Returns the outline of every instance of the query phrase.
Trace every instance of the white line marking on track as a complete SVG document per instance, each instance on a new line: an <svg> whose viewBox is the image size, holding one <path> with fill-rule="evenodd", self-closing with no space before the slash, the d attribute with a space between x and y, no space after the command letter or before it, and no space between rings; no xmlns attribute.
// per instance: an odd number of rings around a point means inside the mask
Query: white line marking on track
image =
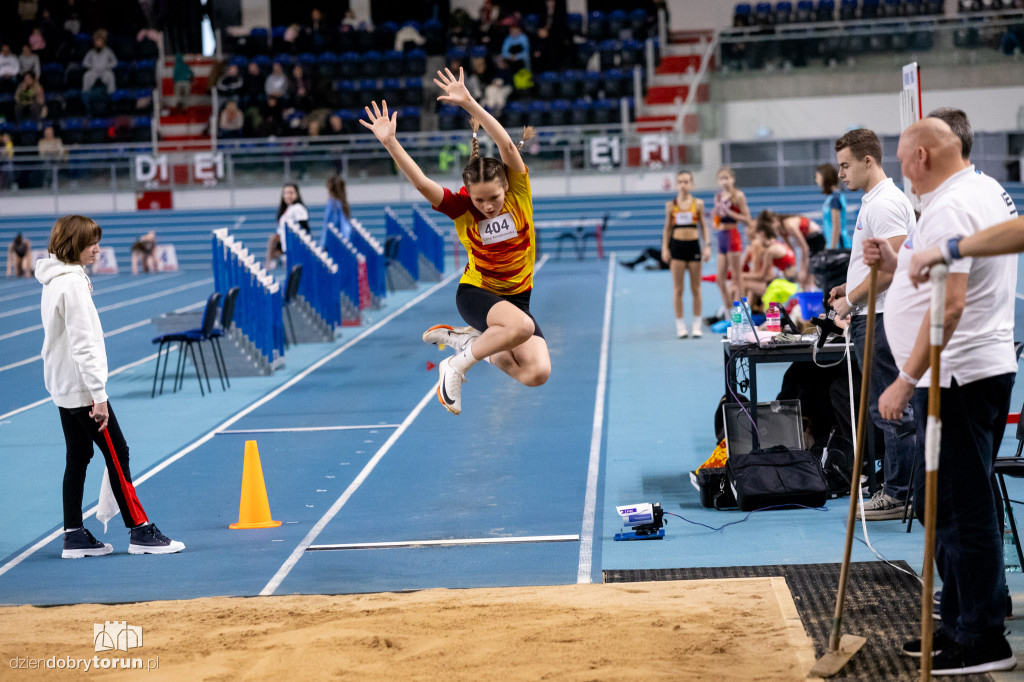
<svg viewBox="0 0 1024 682"><path fill-rule="evenodd" d="M422 540L383 542L313 545L308 546L306 551L325 551L416 547L429 546L448 546L471 545L537 543L564 542L574 542L580 539L580 535L549 535L542 536L502 537L476 538L433 540Z"/></svg>
<svg viewBox="0 0 1024 682"><path fill-rule="evenodd" d="M595 525L596 502L601 452L610 339L610 328L612 308L616 253L612 252L609 256L609 264L606 291L599 364L599 371L596 391L593 424L582 527L577 582L582 584L592 582L593 541Z"/></svg>
<svg viewBox="0 0 1024 682"><path fill-rule="evenodd" d="M399 427L378 450L348 487L307 534L280 568L259 594L263 596L272 595L312 543L366 479L379 462L417 417L427 404L436 397L437 389L436 383L427 392L412 411L407 416Z"/></svg>
<svg viewBox="0 0 1024 682"><path fill-rule="evenodd" d="M361 340L379 329L404 312L428 297L462 274L460 270L447 276L441 281L409 301L367 329L339 348L333 351L280 386L237 413L161 463L133 482L136 487L210 440L219 432L235 423L242 418L279 395L331 360L335 358ZM0 577L40 549L59 537L63 531L59 529L42 539L0 567ZM83 518L89 518L95 514L98 507L94 506L83 514ZM428 395L433 395L436 388L432 387ZM12 414L0 415L0 420ZM50 399L46 399L36 404L43 404ZM29 407L16 410L21 411Z"/></svg>
<svg viewBox="0 0 1024 682"><path fill-rule="evenodd" d="M152 318L148 318L104 333L104 338L108 338L133 329L152 323ZM0 366L0 372L6 371L36 361L41 360L41 355L37 355L32 357L3 366ZM202 301L176 309L175 313L185 312L205 306L206 301ZM147 359L155 358L155 354L147 357Z"/></svg>
<svg viewBox="0 0 1024 682"><path fill-rule="evenodd" d="M106 288L99 288L93 291L94 298L98 296L129 288L134 288L140 286L141 282L135 281ZM38 305L31 305L0 313L0 318L8 317L13 315L40 309ZM8 300L29 295L41 296L41 290L36 289L21 294L5 297L0 297L0 301ZM165 279L170 279L181 276L179 274L174 274Z"/></svg>
<svg viewBox="0 0 1024 682"><path fill-rule="evenodd" d="M228 434L282 433L287 432L315 432L349 430L358 430L382 428L398 428L400 424L379 424L375 425L347 425L302 427L271 428L249 429L228 429L219 431L217 435Z"/></svg>
<svg viewBox="0 0 1024 682"><path fill-rule="evenodd" d="M97 312L104 312L151 300L199 286L206 286L213 282L213 278L207 278L189 284L138 297L117 303L108 305L97 309ZM23 334L42 329L42 324L38 324L13 331L6 334L0 335L0 340L4 340L18 336Z"/></svg>

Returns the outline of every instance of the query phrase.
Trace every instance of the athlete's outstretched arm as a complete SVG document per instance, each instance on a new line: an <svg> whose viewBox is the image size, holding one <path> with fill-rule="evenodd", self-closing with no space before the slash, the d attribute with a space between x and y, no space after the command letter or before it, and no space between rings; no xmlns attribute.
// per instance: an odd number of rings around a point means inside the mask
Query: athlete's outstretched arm
<svg viewBox="0 0 1024 682"><path fill-rule="evenodd" d="M369 105L365 109L369 122L360 118L360 123L371 131L388 151L402 172L416 189L435 207L439 206L444 197L444 190L439 184L429 178L425 174L397 140L396 135L396 124L397 112L389 114L386 101L382 101L380 108L376 102L372 102L372 111Z"/></svg>
<svg viewBox="0 0 1024 682"><path fill-rule="evenodd" d="M446 93L437 97L438 101L459 106L479 122L485 131L497 145L502 162L511 170L518 173L524 173L526 168L516 144L501 124L482 106L472 97L464 83L464 72L460 66L458 79L447 68L442 72L438 71L438 77L433 81Z"/></svg>
<svg viewBox="0 0 1024 682"><path fill-rule="evenodd" d="M1024 252L1024 217L1019 217L996 225L964 238L959 242L959 251L962 257L985 257ZM946 261L945 256L937 245L914 255L912 259L909 272L910 278L916 285L927 281L931 266Z"/></svg>

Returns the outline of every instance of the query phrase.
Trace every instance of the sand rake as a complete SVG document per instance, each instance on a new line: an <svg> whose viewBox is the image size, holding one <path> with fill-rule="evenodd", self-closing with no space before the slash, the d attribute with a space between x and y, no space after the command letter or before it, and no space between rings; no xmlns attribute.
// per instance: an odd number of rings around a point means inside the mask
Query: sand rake
<svg viewBox="0 0 1024 682"><path fill-rule="evenodd" d="M931 679L933 636L932 596L933 592L935 530L937 514L937 490L941 431L940 400L940 385L941 351L943 346L946 279L949 267L941 264L930 267L931 290L929 367L930 375L925 450L925 503L924 517L925 536L922 575L921 646L920 680Z"/></svg>
<svg viewBox="0 0 1024 682"><path fill-rule="evenodd" d="M810 672L809 677L831 677L837 674L865 643L867 638L852 634L842 634L842 619L851 557L853 537L857 514L857 507L860 496L860 481L866 437L866 428L870 415L868 410L869 388L874 359L875 314L877 290L877 264L870 267L868 308L865 333L864 363L862 373L855 451L851 480L850 503L847 521L844 553L828 650L815 664Z"/></svg>

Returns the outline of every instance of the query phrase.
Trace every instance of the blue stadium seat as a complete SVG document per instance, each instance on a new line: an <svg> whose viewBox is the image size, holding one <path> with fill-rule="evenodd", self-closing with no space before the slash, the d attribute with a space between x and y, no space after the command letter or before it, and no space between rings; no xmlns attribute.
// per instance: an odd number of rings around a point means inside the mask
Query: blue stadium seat
<svg viewBox="0 0 1024 682"><path fill-rule="evenodd" d="M841 0L839 11L839 20L852 20L857 18L858 4L858 0Z"/></svg>
<svg viewBox="0 0 1024 682"><path fill-rule="evenodd" d="M537 31L539 27L540 20L537 14L532 13L523 17L521 24L523 30L531 39L536 36Z"/></svg>
<svg viewBox="0 0 1024 682"><path fill-rule="evenodd" d="M583 35L583 15L579 13L569 13L566 18L567 20L567 27L570 35Z"/></svg>
<svg viewBox="0 0 1024 682"><path fill-rule="evenodd" d="M542 100L532 100L527 107L527 117L530 125L540 127L549 125L549 115L551 107L549 102Z"/></svg>
<svg viewBox="0 0 1024 682"><path fill-rule="evenodd" d="M152 137L151 130L151 118L147 116L137 116L132 119L132 132L133 140L137 142L145 142L150 141Z"/></svg>
<svg viewBox="0 0 1024 682"><path fill-rule="evenodd" d="M258 27L251 29L247 44L247 51L251 56L264 55L269 51L269 34L266 28Z"/></svg>
<svg viewBox="0 0 1024 682"><path fill-rule="evenodd" d="M634 39L642 40L647 37L648 23L648 13L646 9L640 8L635 8L629 15L629 21L632 31Z"/></svg>
<svg viewBox="0 0 1024 682"><path fill-rule="evenodd" d="M465 65L467 61L468 52L465 46L457 45L449 48L446 55L446 65L456 61ZM477 46L483 49L484 53L483 57L486 56L486 46Z"/></svg>
<svg viewBox="0 0 1024 682"><path fill-rule="evenodd" d="M134 91L125 89L117 89L111 96L111 104L113 113L123 115L131 114L134 110L135 106L135 102Z"/></svg>
<svg viewBox="0 0 1024 682"><path fill-rule="evenodd" d="M620 119L620 106L617 100L602 99L594 101L594 123L598 125L606 125Z"/></svg>
<svg viewBox="0 0 1024 682"><path fill-rule="evenodd" d="M119 61L113 70L116 85L120 88L127 87L130 83L133 66L132 62L124 61Z"/></svg>
<svg viewBox="0 0 1024 682"><path fill-rule="evenodd" d="M389 102L391 106L399 106L403 96L403 83L397 78L386 78L382 80L381 94L380 92L381 99Z"/></svg>
<svg viewBox="0 0 1024 682"><path fill-rule="evenodd" d="M246 69L249 62L249 59L241 55L235 55L229 60L229 64L238 67L240 73L244 74Z"/></svg>
<svg viewBox="0 0 1024 682"><path fill-rule="evenodd" d="M360 99L368 104L371 100L378 101L381 99L381 91L378 87L376 79L369 78L358 81L358 90Z"/></svg>
<svg viewBox="0 0 1024 682"><path fill-rule="evenodd" d="M791 23L794 19L792 3L787 0L781 0L775 4L775 18L776 24L782 24Z"/></svg>
<svg viewBox="0 0 1024 682"><path fill-rule="evenodd" d="M65 117L60 123L61 135L63 142L69 145L80 144L84 141L85 121L82 117Z"/></svg>
<svg viewBox="0 0 1024 682"><path fill-rule="evenodd" d="M48 118L52 119L62 117L64 110L64 99L62 93L58 92L46 92L45 97L45 103L48 114Z"/></svg>
<svg viewBox="0 0 1024 682"><path fill-rule="evenodd" d="M592 40L599 41L607 38L607 21L605 13L600 11L592 11L588 14L587 31L587 36Z"/></svg>
<svg viewBox="0 0 1024 682"><path fill-rule="evenodd" d="M156 88L156 61L151 59L145 59L133 63L131 86L140 88ZM129 83L117 83L122 87L126 87Z"/></svg>
<svg viewBox="0 0 1024 682"><path fill-rule="evenodd" d="M285 73L290 75L291 69L297 62L297 58L295 56L285 52L274 54L271 62L281 64Z"/></svg>
<svg viewBox="0 0 1024 682"><path fill-rule="evenodd" d="M64 89L64 68L61 64L55 63L47 63L42 66L40 82L46 92L55 92Z"/></svg>
<svg viewBox="0 0 1024 682"><path fill-rule="evenodd" d="M576 126L589 125L593 123L593 115L594 109L593 104L590 100L579 98L574 101L570 114L570 118L571 124Z"/></svg>
<svg viewBox="0 0 1024 682"><path fill-rule="evenodd" d="M361 76L360 57L359 53L349 51L340 55L339 62L339 76L344 79L353 79Z"/></svg>
<svg viewBox="0 0 1024 682"><path fill-rule="evenodd" d="M630 81L632 76L631 71L619 69L611 69L603 73L603 90L606 97L612 98L616 98L624 96L628 93Z"/></svg>
<svg viewBox="0 0 1024 682"><path fill-rule="evenodd" d="M762 25L770 25L774 23L774 16L772 10L772 5L768 2L758 2L755 7L754 12L754 19L757 24Z"/></svg>
<svg viewBox="0 0 1024 682"><path fill-rule="evenodd" d="M419 107L409 106L400 109L397 121L397 128L398 132L420 132L421 114Z"/></svg>
<svg viewBox="0 0 1024 682"><path fill-rule="evenodd" d="M607 16L607 36L614 38L620 38L629 26L629 15L623 9L617 9L610 12Z"/></svg>
<svg viewBox="0 0 1024 682"><path fill-rule="evenodd" d="M342 120L344 134L356 134L362 131L365 132L365 128L359 122L360 118L365 115L364 111L356 109L345 109L335 112Z"/></svg>
<svg viewBox="0 0 1024 682"><path fill-rule="evenodd" d="M817 6L814 15L814 20L829 22L835 20L835 4L834 0L818 0ZM802 0L798 4L798 14L806 5L810 5L810 0Z"/></svg>
<svg viewBox="0 0 1024 682"><path fill-rule="evenodd" d="M476 45L471 48L469 54L470 58L482 58L487 59L489 55L488 48L484 45Z"/></svg>
<svg viewBox="0 0 1024 682"><path fill-rule="evenodd" d="M751 5L747 3L739 3L734 7L733 25L739 27L748 25L751 23L752 13Z"/></svg>
<svg viewBox="0 0 1024 682"><path fill-rule="evenodd" d="M409 77L404 79L403 84L404 92L403 99L404 105L415 106L422 106L424 99L424 89L422 80L418 77Z"/></svg>
<svg viewBox="0 0 1024 682"><path fill-rule="evenodd" d="M107 117L102 117L98 118L93 118L89 119L85 133L85 140L87 143L96 144L108 142L109 138L108 134L110 129L113 125L112 119Z"/></svg>
<svg viewBox="0 0 1024 682"><path fill-rule="evenodd" d="M336 105L342 108L349 108L357 106L361 103L362 97L357 82L350 80L341 80L336 82L335 86L333 90ZM363 105L370 104L368 99Z"/></svg>
<svg viewBox="0 0 1024 682"><path fill-rule="evenodd" d="M421 33L426 41L424 48L431 54L438 54L443 47L445 39L445 29L443 24L437 19L432 18L425 21L422 26Z"/></svg>
<svg viewBox="0 0 1024 682"><path fill-rule="evenodd" d="M582 91L584 95L593 99L597 98L600 91L602 78L601 73L588 71L583 74L582 83Z"/></svg>
<svg viewBox="0 0 1024 682"><path fill-rule="evenodd" d="M554 71L546 71L537 75L535 81L536 89L536 93L539 98L546 100L552 100L557 96L562 75Z"/></svg>
<svg viewBox="0 0 1024 682"><path fill-rule="evenodd" d="M861 8L861 19L870 19L877 18L880 13L880 4L879 0L863 0Z"/></svg>
<svg viewBox="0 0 1024 682"><path fill-rule="evenodd" d="M306 74L311 74L315 68L318 61L318 55L307 52L298 55L297 59L297 63L302 66Z"/></svg>
<svg viewBox="0 0 1024 682"><path fill-rule="evenodd" d="M72 57L74 61L80 62L88 51L93 48L93 39L91 34L87 33L78 33L73 36Z"/></svg>
<svg viewBox="0 0 1024 682"><path fill-rule="evenodd" d="M567 70L562 72L559 84L559 91L558 93L561 98L572 100L578 98L582 91L582 83L583 73L578 70Z"/></svg>
<svg viewBox="0 0 1024 682"><path fill-rule="evenodd" d="M316 61L315 72L318 79L323 82L328 82L339 75L339 56L331 51L326 51L316 56Z"/></svg>
<svg viewBox="0 0 1024 682"><path fill-rule="evenodd" d="M414 49L405 52L405 74L411 76L422 76L426 71L426 61L427 55L425 51L421 49Z"/></svg>
<svg viewBox="0 0 1024 682"><path fill-rule="evenodd" d="M643 52L643 43L635 39L628 39L622 42L620 64L624 69L636 65L642 65L644 61Z"/></svg>
<svg viewBox="0 0 1024 682"><path fill-rule="evenodd" d="M64 87L68 89L81 90L84 70L79 63L72 63L67 66L64 77Z"/></svg>
<svg viewBox="0 0 1024 682"><path fill-rule="evenodd" d="M526 118L526 108L522 102L516 101L512 101L507 103L502 113L502 118L506 128L518 128L525 124Z"/></svg>
<svg viewBox="0 0 1024 682"><path fill-rule="evenodd" d="M24 120L19 123L16 128L15 137L14 141L16 146L35 146L39 138L39 127L37 122L33 120Z"/></svg>
<svg viewBox="0 0 1024 682"><path fill-rule="evenodd" d="M271 30L271 45L273 49L280 49L284 42L284 36L287 30L287 26L274 26Z"/></svg>
<svg viewBox="0 0 1024 682"><path fill-rule="evenodd" d="M442 105L438 112L438 126L440 130L455 130L463 128L462 124L463 110L459 107L451 105Z"/></svg>
<svg viewBox="0 0 1024 682"><path fill-rule="evenodd" d="M82 116L85 112L80 90L67 90L63 92L64 107L65 115L74 116Z"/></svg>
<svg viewBox="0 0 1024 682"><path fill-rule="evenodd" d="M572 106L571 102L565 99L556 99L551 102L551 106L549 124L553 126L564 126L568 124Z"/></svg>
<svg viewBox="0 0 1024 682"><path fill-rule="evenodd" d="M381 73L386 77L398 77L404 75L404 57L403 53L395 50L389 50L383 53L382 62L382 66Z"/></svg>

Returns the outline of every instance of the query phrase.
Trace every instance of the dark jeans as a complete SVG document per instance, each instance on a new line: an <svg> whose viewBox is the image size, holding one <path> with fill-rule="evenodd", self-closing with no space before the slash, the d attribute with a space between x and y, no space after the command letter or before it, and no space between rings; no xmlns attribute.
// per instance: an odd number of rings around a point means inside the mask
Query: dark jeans
<svg viewBox="0 0 1024 682"><path fill-rule="evenodd" d="M941 390L940 412L942 423L939 459L935 556L938 573L942 581L941 618L945 633L965 645L974 644L978 639L1002 635L1006 610L1006 588L1000 527L1001 501L993 472L993 465L1005 428L1014 374L1004 374L960 386L954 380L950 388ZM925 499L924 437L918 439L914 485L915 514L922 519ZM920 434L924 433L927 420L928 389L916 389L912 400Z"/></svg>
<svg viewBox="0 0 1024 682"><path fill-rule="evenodd" d="M129 450L112 409L108 402L109 419L107 428L120 466L120 475L115 467L104 434L98 430L99 424L89 416L90 407L74 408L58 408L66 443L66 466L63 482L64 529L83 527L82 507L86 469L94 453L93 444L98 445L104 457L112 489L126 527L132 528L146 522L146 516L135 494L129 467Z"/></svg>
<svg viewBox="0 0 1024 682"><path fill-rule="evenodd" d="M878 408L878 399L882 392L898 378L899 371L892 356L885 333L882 314L877 314L875 323L873 364L870 381L868 404L873 423L883 432L885 449L883 462L884 492L893 498L904 499L909 488L911 472L917 437L913 406L908 405L899 420L886 420L881 417ZM852 316L851 325L852 339L858 362L862 370L862 381L867 378L863 371L867 315Z"/></svg>

